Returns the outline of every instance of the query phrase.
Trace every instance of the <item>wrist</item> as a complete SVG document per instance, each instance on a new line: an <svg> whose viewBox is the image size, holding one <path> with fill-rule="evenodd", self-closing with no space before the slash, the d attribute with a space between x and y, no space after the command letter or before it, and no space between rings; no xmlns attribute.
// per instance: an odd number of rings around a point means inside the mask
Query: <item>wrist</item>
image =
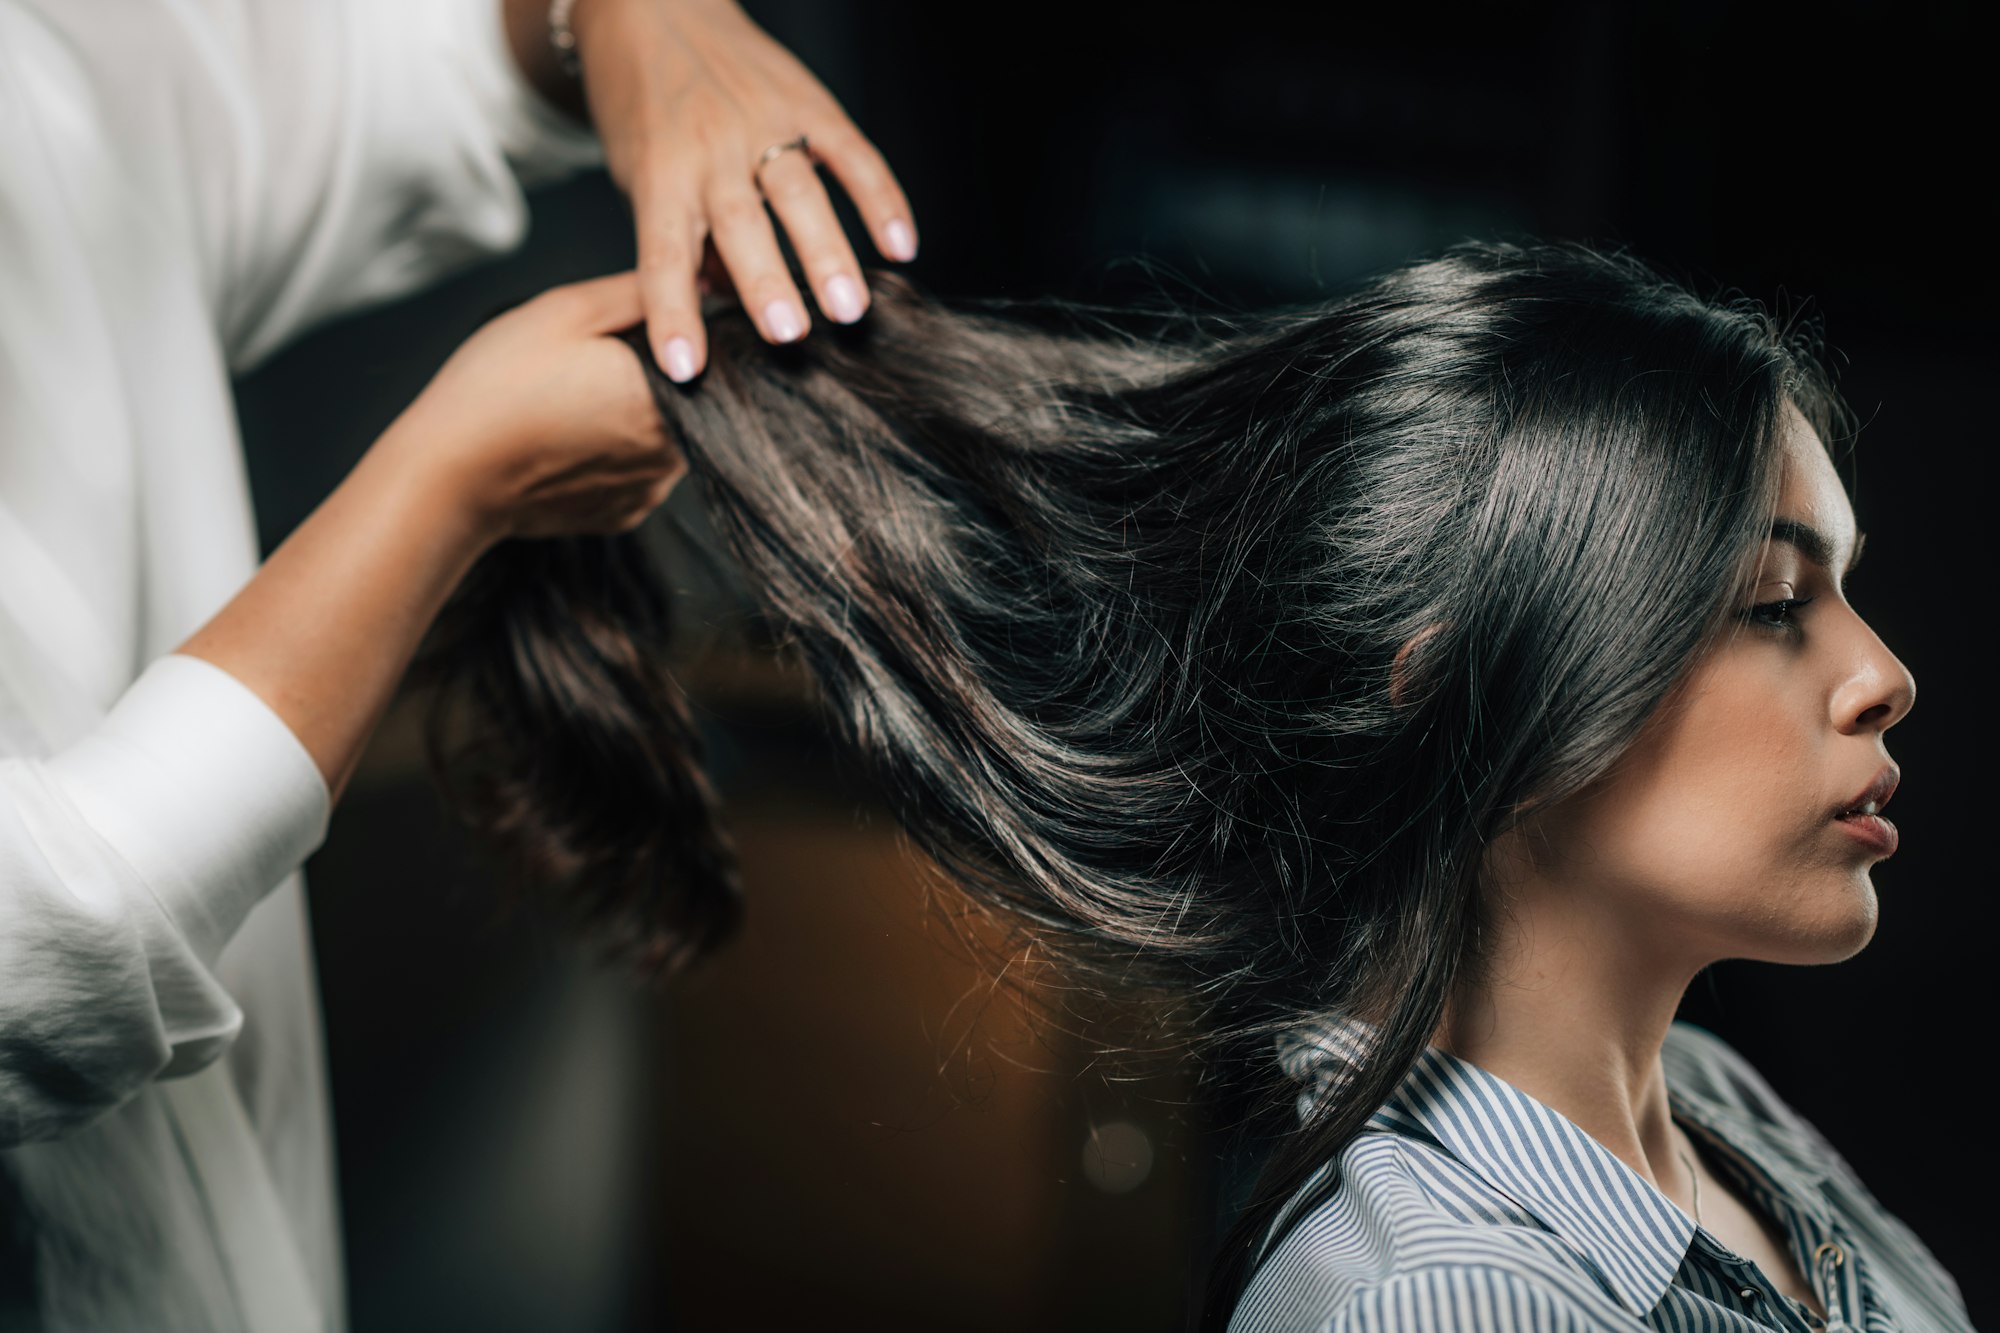
<svg viewBox="0 0 2000 1333"><path fill-rule="evenodd" d="M484 494L474 470L465 462L465 451L456 448L448 438L405 416L397 419L366 454L348 479L385 522L394 522L428 534L444 562L466 569L508 534L505 510Z"/></svg>
<svg viewBox="0 0 2000 1333"><path fill-rule="evenodd" d="M581 122L588 117L579 77L556 43L550 0L501 0L503 26L512 60L524 80L546 103ZM585 8L589 0L581 0L575 8ZM569 28L574 31L573 16Z"/></svg>
<svg viewBox="0 0 2000 1333"><path fill-rule="evenodd" d="M575 14L582 6L579 0L548 0L546 19L546 40L560 68L573 79L581 79L580 41L577 34Z"/></svg>

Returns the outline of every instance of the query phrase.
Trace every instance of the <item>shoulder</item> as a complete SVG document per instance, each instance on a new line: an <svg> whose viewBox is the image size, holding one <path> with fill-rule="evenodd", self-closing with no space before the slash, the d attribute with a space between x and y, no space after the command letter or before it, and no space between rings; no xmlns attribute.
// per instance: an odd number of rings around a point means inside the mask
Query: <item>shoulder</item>
<svg viewBox="0 0 2000 1333"><path fill-rule="evenodd" d="M1677 1020L1671 1025L1662 1049L1662 1064L1670 1089L1685 1096L1692 1096L1726 1108L1765 1128L1764 1138L1775 1146L1801 1153L1808 1164L1815 1162L1852 1174L1831 1143L1809 1119L1792 1107L1745 1057L1717 1035L1697 1025Z"/></svg>
<svg viewBox="0 0 2000 1333"><path fill-rule="evenodd" d="M1830 1140L1807 1118L1785 1102L1744 1057L1716 1035L1693 1024L1677 1021L1671 1026L1661 1054L1670 1089L1684 1096L1690 1094L1738 1113L1737 1127L1747 1126L1759 1146L1796 1167L1804 1178L1814 1180L1870 1261L1875 1284L1896 1290L1898 1300L1927 1306L1942 1326L1958 1326L1966 1320L1963 1297L1958 1285L1909 1225L1890 1212L1873 1194Z"/></svg>
<svg viewBox="0 0 2000 1333"><path fill-rule="evenodd" d="M1776 1123L1790 1124L1797 1115L1748 1060L1719 1036L1702 1027L1683 1020L1672 1022L1662 1047L1662 1062L1670 1085L1677 1090L1692 1093Z"/></svg>
<svg viewBox="0 0 2000 1333"><path fill-rule="evenodd" d="M1632 1316L1580 1285L1573 1287L1537 1274L1497 1263L1441 1262L1422 1265L1352 1289L1338 1301L1297 1300L1287 1304L1240 1305L1230 1325L1230 1333L1443 1333L1593 1333L1634 1328Z"/></svg>
<svg viewBox="0 0 2000 1333"><path fill-rule="evenodd" d="M1831 1167L1846 1175L1853 1174L1836 1150L1813 1123L1788 1103L1747 1059L1717 1035L1697 1025L1677 1020L1671 1026L1662 1048L1662 1065L1670 1089L1684 1097L1694 1097L1728 1110L1757 1127L1758 1140L1797 1158L1803 1166Z"/></svg>
<svg viewBox="0 0 2000 1333"><path fill-rule="evenodd" d="M1367 1133L1354 1140L1339 1156L1340 1180L1334 1192L1297 1220L1257 1269L1232 1315L1230 1333L1290 1333L1294 1330L1359 1333L1364 1330L1548 1330L1554 1332L1630 1326L1630 1320L1553 1236L1432 1143L1400 1134Z"/></svg>
<svg viewBox="0 0 2000 1333"><path fill-rule="evenodd" d="M1827 1136L1809 1119L1784 1100L1746 1059L1715 1034L1688 1022L1675 1021L1662 1048L1662 1063L1670 1091L1681 1099L1707 1105L1710 1127L1741 1138L1738 1148L1755 1147L1793 1167L1803 1181L1820 1180L1842 1194L1845 1208L1872 1216L1883 1212L1855 1171Z"/></svg>

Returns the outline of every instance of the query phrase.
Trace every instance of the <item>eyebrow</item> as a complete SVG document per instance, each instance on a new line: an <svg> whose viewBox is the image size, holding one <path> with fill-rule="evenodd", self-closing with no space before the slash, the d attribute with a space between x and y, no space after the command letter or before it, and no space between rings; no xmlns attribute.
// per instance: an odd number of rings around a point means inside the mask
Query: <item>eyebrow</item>
<svg viewBox="0 0 2000 1333"><path fill-rule="evenodd" d="M1811 526L1799 520L1781 518L1774 521L1769 534L1770 540L1787 543L1795 547L1809 560L1832 572L1836 569L1833 544L1826 536ZM1860 562L1866 539L1865 534L1857 533L1854 549L1841 575L1850 574Z"/></svg>

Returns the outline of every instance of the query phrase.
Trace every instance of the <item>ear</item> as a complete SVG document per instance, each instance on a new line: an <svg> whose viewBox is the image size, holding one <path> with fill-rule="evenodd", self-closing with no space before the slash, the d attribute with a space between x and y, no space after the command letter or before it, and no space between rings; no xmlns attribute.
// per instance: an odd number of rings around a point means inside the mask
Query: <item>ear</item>
<svg viewBox="0 0 2000 1333"><path fill-rule="evenodd" d="M1419 650L1446 627L1441 621L1428 626L1413 635L1400 646L1392 660L1389 676L1389 695L1391 706L1400 709L1406 707L1410 701L1411 689L1417 677L1412 661Z"/></svg>

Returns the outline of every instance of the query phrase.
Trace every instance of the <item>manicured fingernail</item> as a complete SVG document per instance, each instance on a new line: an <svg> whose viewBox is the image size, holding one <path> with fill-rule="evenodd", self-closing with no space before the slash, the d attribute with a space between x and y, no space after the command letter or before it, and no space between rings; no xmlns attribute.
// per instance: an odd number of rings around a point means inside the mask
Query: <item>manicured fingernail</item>
<svg viewBox="0 0 2000 1333"><path fill-rule="evenodd" d="M788 343L803 337L806 330L804 316L793 302L785 299L771 301L763 310L763 324L772 340L781 343Z"/></svg>
<svg viewBox="0 0 2000 1333"><path fill-rule="evenodd" d="M899 218L888 222L883 229L884 241L884 252L889 258L901 262L907 262L916 258L917 248L915 234L909 223Z"/></svg>
<svg viewBox="0 0 2000 1333"><path fill-rule="evenodd" d="M668 377L676 383L686 383L694 377L696 370L693 346L687 338L675 337L666 344L661 360Z"/></svg>
<svg viewBox="0 0 2000 1333"><path fill-rule="evenodd" d="M824 285L823 294L826 312L836 321L845 324L851 324L859 320L864 312L863 300L859 285L853 277L843 274L838 274L828 279Z"/></svg>

